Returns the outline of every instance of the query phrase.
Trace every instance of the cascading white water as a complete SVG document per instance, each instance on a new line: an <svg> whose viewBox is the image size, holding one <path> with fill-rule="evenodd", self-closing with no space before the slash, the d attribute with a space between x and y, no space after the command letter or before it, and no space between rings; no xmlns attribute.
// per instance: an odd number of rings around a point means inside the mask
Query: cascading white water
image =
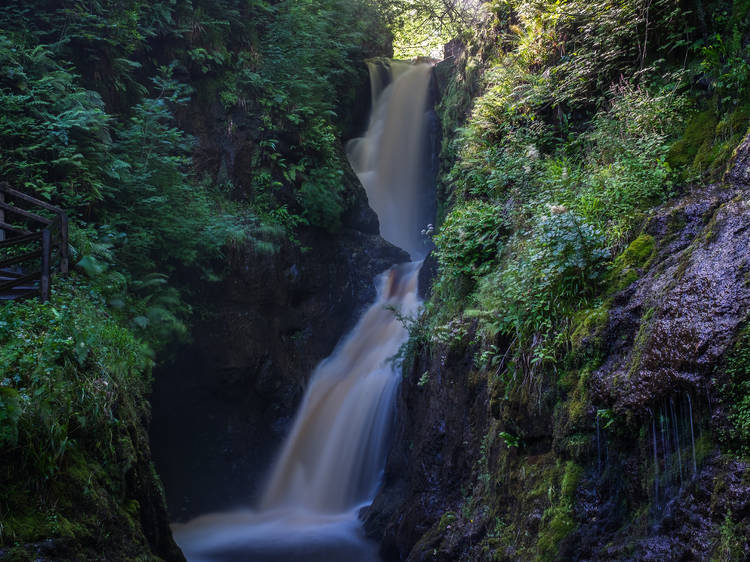
<svg viewBox="0 0 750 562"><path fill-rule="evenodd" d="M357 515L360 508L372 499L385 464L395 394L401 375L392 360L409 335L394 311L411 317L418 309L417 283L420 261L392 267L376 279L377 299L329 357L320 363L313 373L291 431L274 466L258 510L206 515L183 525L173 525L175 538L189 560L328 561L338 560L377 561L375 547L363 539ZM366 135L348 144L348 157L366 189L371 206L378 213L383 237L419 258L426 252L420 234L425 213L420 203L424 198L425 111L431 66L393 63L390 83L386 85L378 67L370 65L374 111Z"/></svg>
<svg viewBox="0 0 750 562"><path fill-rule="evenodd" d="M420 232L431 219L431 207L425 204L426 184L429 180L424 161L427 143L427 120L425 114L432 68L429 64L410 65L406 63L393 62L391 66L393 79L384 89L378 67L372 63L370 68L371 86L374 100L371 121L365 136L349 141L347 151L350 163L365 187L370 205L380 218L381 235L387 240L408 251L413 259L422 259L428 249Z"/></svg>
<svg viewBox="0 0 750 562"><path fill-rule="evenodd" d="M397 353L408 334L390 307L412 316L418 307L417 290L418 264L412 263L391 269L379 279L378 298L335 352L318 366L313 375L291 433L287 440L261 504L263 510L288 506L302 506L321 513L339 512L350 509L371 497L384 461L394 393L399 375L390 359Z"/></svg>

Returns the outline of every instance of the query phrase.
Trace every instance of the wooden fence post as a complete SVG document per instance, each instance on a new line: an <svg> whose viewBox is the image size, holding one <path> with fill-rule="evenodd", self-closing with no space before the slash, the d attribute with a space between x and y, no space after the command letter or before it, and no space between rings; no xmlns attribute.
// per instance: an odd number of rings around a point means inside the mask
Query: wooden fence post
<svg viewBox="0 0 750 562"><path fill-rule="evenodd" d="M4 209L0 208L0 223L5 222L5 213ZM5 240L6 236L4 228L0 228L0 241ZM5 193L0 189L0 203L5 203Z"/></svg>
<svg viewBox="0 0 750 562"><path fill-rule="evenodd" d="M68 238L68 218L66 214L60 214L60 226L61 230L60 235L60 271L62 275L67 275L69 270Z"/></svg>
<svg viewBox="0 0 750 562"><path fill-rule="evenodd" d="M45 228L42 232L42 247L41 266L40 289L41 302L46 302L49 300L50 292L50 267L51 239L49 229Z"/></svg>

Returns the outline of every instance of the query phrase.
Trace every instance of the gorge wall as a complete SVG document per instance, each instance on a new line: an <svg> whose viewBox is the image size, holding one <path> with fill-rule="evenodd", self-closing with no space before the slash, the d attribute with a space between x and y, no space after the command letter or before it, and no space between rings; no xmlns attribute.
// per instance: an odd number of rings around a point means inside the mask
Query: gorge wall
<svg viewBox="0 0 750 562"><path fill-rule="evenodd" d="M750 271L749 136L743 140L718 181L703 181L684 186L674 199L651 210L630 243L616 259L600 300L576 315L569 328L570 345L563 363L511 385L498 376L511 360L512 337L490 340L500 357L488 367L480 353L487 348L475 311L455 317L438 337L415 325L410 360L406 361L398 408L398 431L380 493L363 515L369 535L380 541L384 560L742 560L748 553L747 535L750 528L750 481L741 443L732 429L743 394L737 388L747 367L737 357L746 357L746 324L750 301L747 278ZM441 110L444 123L461 123L478 89L477 45L437 67L444 96ZM444 162L442 202L452 198L448 164Z"/></svg>
<svg viewBox="0 0 750 562"><path fill-rule="evenodd" d="M194 329L192 343L174 350L175 361L156 372L153 398L154 412L152 435L158 470L165 481L171 516L179 521L205 512L251 503L289 426L309 375L317 363L331 352L338 341L375 297L374 277L395 263L408 261L409 255L380 238L377 215L369 208L363 188L344 158L342 149L342 182L347 205L341 228L334 232L312 227L299 227L296 242L285 241L271 254L258 253L252 246L238 247L229 256L229 273L221 283L194 283L201 288L194 304L203 312ZM227 138L217 129L225 118L207 119L204 111L192 120L203 140L203 157L224 173L241 189L247 184L248 157L258 145L257 123L245 123L235 116L238 125L232 138ZM341 108L342 115L360 124L369 107L369 82L363 61L360 83L351 85L358 105Z"/></svg>

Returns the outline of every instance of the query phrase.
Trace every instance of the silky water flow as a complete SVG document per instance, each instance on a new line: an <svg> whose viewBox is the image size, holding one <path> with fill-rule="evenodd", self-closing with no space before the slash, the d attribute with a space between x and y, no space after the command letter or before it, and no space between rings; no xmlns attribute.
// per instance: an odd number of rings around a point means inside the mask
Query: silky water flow
<svg viewBox="0 0 750 562"><path fill-rule="evenodd" d="M184 524L173 524L174 537L190 561L244 560L258 562L296 561L311 562L377 562L377 546L365 539L358 516L359 510L372 501L384 469L400 373L392 361L409 334L394 311L405 317L415 315L420 304L416 291L421 260L393 267L376 278L377 298L331 355L315 368L290 432L271 471L262 499L257 509L204 515ZM419 230L425 227L425 171L427 94L431 75L431 65L391 62L387 76L382 65L372 63L370 67L373 108L366 136L350 141L346 148L350 162L366 189L371 207L378 213L383 238L408 251L414 261L422 259L427 250Z"/></svg>

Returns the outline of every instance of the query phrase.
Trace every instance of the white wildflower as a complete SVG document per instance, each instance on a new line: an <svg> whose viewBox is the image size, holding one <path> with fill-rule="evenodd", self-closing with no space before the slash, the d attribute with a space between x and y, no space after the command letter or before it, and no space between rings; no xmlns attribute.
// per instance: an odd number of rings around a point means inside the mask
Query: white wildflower
<svg viewBox="0 0 750 562"><path fill-rule="evenodd" d="M557 215L567 212L567 208L565 206L561 205L548 205L549 210L550 214Z"/></svg>

